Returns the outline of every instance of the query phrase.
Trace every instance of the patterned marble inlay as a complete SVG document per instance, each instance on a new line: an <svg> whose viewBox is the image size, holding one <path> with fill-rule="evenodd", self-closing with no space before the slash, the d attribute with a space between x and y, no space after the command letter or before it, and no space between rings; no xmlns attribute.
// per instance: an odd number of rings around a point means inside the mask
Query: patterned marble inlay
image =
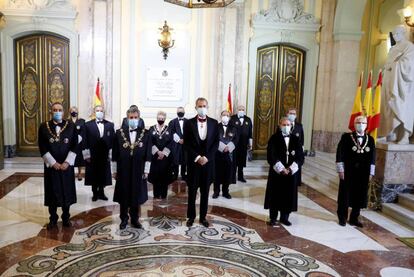
<svg viewBox="0 0 414 277"><path fill-rule="evenodd" d="M212 226L207 228L198 225L188 228L181 224L177 224L180 220L162 215L151 220L150 224L145 220L143 229L128 228L120 231L115 217L105 219L87 228L76 232L70 243L48 249L21 261L1 276L14 276L20 274L28 274L32 276L247 276L340 276L334 270L313 258L293 250L270 243L265 243L254 230L247 229L223 218L215 217L211 220ZM166 230L165 226L175 226L171 231ZM154 224L158 221L164 224Z"/></svg>

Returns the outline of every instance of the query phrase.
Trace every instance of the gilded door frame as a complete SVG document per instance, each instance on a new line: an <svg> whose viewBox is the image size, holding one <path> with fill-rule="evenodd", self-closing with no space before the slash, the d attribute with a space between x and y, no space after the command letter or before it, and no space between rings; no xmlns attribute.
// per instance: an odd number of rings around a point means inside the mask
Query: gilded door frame
<svg viewBox="0 0 414 277"><path fill-rule="evenodd" d="M35 130L36 134L36 146L21 146L24 138L19 122L24 120L22 118L22 111L20 105L21 90L20 86L21 82L19 73L21 64L18 64L18 43L31 38L38 36L39 47L35 58L38 63L38 72L37 77L42 76L39 80L38 86L41 92L38 96L39 96L38 102L42 109L41 111L38 111L36 116L39 123L43 122L50 119L50 106L54 100L48 102L52 88L49 89L48 70L53 71L51 61L52 55L49 43L47 46L47 39L55 39L63 43L67 46L67 52L62 54L66 60L64 67L67 75L64 91L68 92L64 96L64 106L67 111L70 106L70 40L63 36L50 32L35 32L15 38L13 43L14 47L15 90L14 94L15 96L16 119L15 123L16 131L16 151L19 156L32 156L38 154L37 145L37 130ZM45 56L50 55L50 59L46 63Z"/></svg>
<svg viewBox="0 0 414 277"><path fill-rule="evenodd" d="M257 48L256 55L256 63L254 101L254 126L253 133L254 153L256 157L263 157L266 152L267 141L277 128L279 118L285 114L288 108L295 106L288 103L285 97L282 93L286 93L285 86L293 85L299 88L292 88L297 92L295 102L300 104L296 107L298 111L298 121L301 122L304 92L303 88L306 57L306 51L297 46L286 43L272 43ZM295 64L296 68L292 69L292 72L287 72L288 64L287 50L296 53L300 60ZM263 72L264 68L262 62L268 52L272 54L271 62L272 68L266 67L267 72ZM259 92L259 85L261 85L261 91ZM296 80L301 80L298 84ZM262 124L264 122L268 125ZM289 81L294 80L296 82ZM265 136L266 138L260 137Z"/></svg>

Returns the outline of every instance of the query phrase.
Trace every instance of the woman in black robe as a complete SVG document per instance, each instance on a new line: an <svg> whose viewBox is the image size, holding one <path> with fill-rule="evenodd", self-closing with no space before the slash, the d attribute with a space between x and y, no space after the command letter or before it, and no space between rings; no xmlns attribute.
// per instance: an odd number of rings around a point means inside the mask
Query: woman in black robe
<svg viewBox="0 0 414 277"><path fill-rule="evenodd" d="M168 192L168 186L172 181L172 155L170 155L173 141L172 135L168 127L165 123L166 116L165 112L161 111L157 113L157 124L148 129L152 147L151 151L152 155L151 166L148 181L153 184L153 191L154 199L166 199Z"/></svg>
<svg viewBox="0 0 414 277"><path fill-rule="evenodd" d="M81 118L78 117L78 108L74 106L70 108L70 115L68 119L69 120L70 120L74 123L76 128L76 132L78 136L78 143L76 151L76 155L75 164L74 166L78 168L78 172L77 177L80 182L82 179L81 175L82 173L82 169L85 165L85 161L83 158L82 151L83 147L82 146L84 141L85 133L85 120Z"/></svg>

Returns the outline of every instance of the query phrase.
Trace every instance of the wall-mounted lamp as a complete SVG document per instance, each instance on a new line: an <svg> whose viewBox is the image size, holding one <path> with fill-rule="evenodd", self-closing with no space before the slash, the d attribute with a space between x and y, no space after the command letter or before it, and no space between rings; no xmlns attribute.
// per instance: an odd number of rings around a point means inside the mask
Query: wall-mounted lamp
<svg viewBox="0 0 414 277"><path fill-rule="evenodd" d="M409 6L408 6L404 9L403 10L403 15L405 19L405 23L410 27L414 27L414 22L411 21L412 14L413 12L412 13L412 8Z"/></svg>
<svg viewBox="0 0 414 277"><path fill-rule="evenodd" d="M5 27L6 23L5 15L1 12L0 13L0 29L3 29Z"/></svg>
<svg viewBox="0 0 414 277"><path fill-rule="evenodd" d="M164 59L167 59L169 51L170 48L174 46L174 44L175 40L172 40L170 31L174 30L167 25L167 21L165 21L163 27L158 29L161 30L160 37L160 38L158 41L159 46L162 48L163 56Z"/></svg>

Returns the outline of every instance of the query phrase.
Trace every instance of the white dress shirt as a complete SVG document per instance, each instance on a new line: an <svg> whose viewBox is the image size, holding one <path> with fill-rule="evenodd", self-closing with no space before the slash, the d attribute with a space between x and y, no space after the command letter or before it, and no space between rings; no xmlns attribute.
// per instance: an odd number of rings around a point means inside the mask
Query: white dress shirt
<svg viewBox="0 0 414 277"><path fill-rule="evenodd" d="M207 119L205 122L201 122L197 120L198 132L199 136L201 140L205 140L206 139L207 131Z"/></svg>
<svg viewBox="0 0 414 277"><path fill-rule="evenodd" d="M129 134L130 138L130 142L131 144L135 143L137 134L137 131L135 131L131 132L131 130L133 129L129 128L130 133Z"/></svg>
<svg viewBox="0 0 414 277"><path fill-rule="evenodd" d="M240 117L239 119L241 123L242 126L244 122L244 117Z"/></svg>
<svg viewBox="0 0 414 277"><path fill-rule="evenodd" d="M181 132L183 135L183 129L184 119L183 121L184 117L182 120L179 120L180 130L181 128Z"/></svg>
<svg viewBox="0 0 414 277"><path fill-rule="evenodd" d="M96 120L96 123L99 130L100 136L102 138L104 134L104 127L103 120L101 124L98 123L98 120Z"/></svg>

